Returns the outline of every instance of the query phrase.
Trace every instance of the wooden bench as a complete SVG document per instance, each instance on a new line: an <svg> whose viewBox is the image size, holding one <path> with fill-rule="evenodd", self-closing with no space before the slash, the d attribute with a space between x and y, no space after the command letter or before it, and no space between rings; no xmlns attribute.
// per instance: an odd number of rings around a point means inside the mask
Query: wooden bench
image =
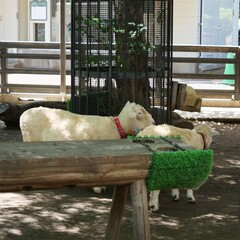
<svg viewBox="0 0 240 240"><path fill-rule="evenodd" d="M151 238L149 222L147 192L145 184L145 179L148 175L148 171L151 161L151 156L152 152L144 145L135 143L130 139L122 140L87 141L71 142L33 142L29 143L19 142L1 142L0 147L0 191L4 192L9 191L14 191L57 188L76 184L83 187L104 186L115 185L113 196L109 219L106 231L105 239L119 239L121 221L127 198L128 190L130 189L131 198L133 210L133 218L135 239L139 240L143 239L147 240ZM164 147L165 143L160 139L155 139L152 145L159 149L160 145Z"/></svg>

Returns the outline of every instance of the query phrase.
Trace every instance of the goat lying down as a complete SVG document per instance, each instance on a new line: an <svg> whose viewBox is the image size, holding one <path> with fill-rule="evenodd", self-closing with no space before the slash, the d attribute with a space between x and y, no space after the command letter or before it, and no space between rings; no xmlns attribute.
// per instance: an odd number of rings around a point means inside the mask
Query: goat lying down
<svg viewBox="0 0 240 240"><path fill-rule="evenodd" d="M27 142L36 141L67 141L90 140L96 140L119 139L130 133L134 133L134 129L142 130L146 127L154 124L155 123L152 117L142 106L135 103L127 102L117 118L92 115L81 115L62 110L43 107L31 108L23 113L20 118L20 127L23 137L23 141ZM94 188L94 192L100 193L105 188L99 187Z"/></svg>
<svg viewBox="0 0 240 240"><path fill-rule="evenodd" d="M171 125L163 124L164 125L152 126L147 127L136 136L157 136L168 137L179 136L185 144L190 146L195 149L208 149L212 142L212 136L219 134L219 133L212 129L210 126L201 124L192 129L193 130L175 127ZM149 205L150 211L154 212L158 211L159 207L159 202L158 198L161 190L157 190L150 193ZM196 201L192 189L187 189L187 197L190 203L195 203ZM179 189L172 189L172 197L173 201L179 201Z"/></svg>

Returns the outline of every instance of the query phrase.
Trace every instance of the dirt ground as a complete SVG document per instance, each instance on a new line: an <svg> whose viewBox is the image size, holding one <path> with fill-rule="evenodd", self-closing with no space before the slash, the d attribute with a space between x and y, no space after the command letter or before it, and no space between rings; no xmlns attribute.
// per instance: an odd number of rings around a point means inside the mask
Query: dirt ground
<svg viewBox="0 0 240 240"><path fill-rule="evenodd" d="M240 140L240 124L231 124L211 122L205 122L217 129L221 134L215 137L211 147L214 151L214 166L207 182L199 189L195 191L195 196L197 200L197 204L188 204L185 190L181 190L181 197L180 201L176 203L171 201L170 191L163 191L160 196L160 210L156 213L150 213L151 233L152 239L177 240L211 240L215 239L222 240L236 240L240 238L240 158L239 154ZM0 240L15 240L19 239L24 240L47 240L104 239L104 234L106 227L111 202L112 190L110 187L104 195L97 195L93 193L91 189L69 188L54 190L4 193L0 193ZM133 229L131 203L129 198L124 216L121 231L121 240L134 240ZM20 130L6 128L3 122L0 121L0 141L22 141L21 137Z"/></svg>

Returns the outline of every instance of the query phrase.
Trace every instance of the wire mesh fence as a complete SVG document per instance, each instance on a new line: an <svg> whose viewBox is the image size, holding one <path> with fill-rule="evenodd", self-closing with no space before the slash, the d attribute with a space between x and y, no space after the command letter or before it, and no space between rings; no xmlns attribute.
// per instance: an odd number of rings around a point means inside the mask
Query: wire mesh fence
<svg viewBox="0 0 240 240"><path fill-rule="evenodd" d="M71 27L72 31L71 42L72 48L71 107L73 112L83 114L114 115L118 114L127 101L133 101L144 106L148 111L152 113L157 123L170 123L171 119L171 97L172 75L172 0L74 0L72 3L72 16Z"/></svg>

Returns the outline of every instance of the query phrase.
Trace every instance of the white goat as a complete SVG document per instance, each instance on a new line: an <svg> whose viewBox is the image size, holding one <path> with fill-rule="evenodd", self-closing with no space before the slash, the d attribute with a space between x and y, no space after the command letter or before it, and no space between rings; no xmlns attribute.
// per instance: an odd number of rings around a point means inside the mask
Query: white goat
<svg viewBox="0 0 240 240"><path fill-rule="evenodd" d="M24 112L20 118L20 126L24 142L39 141L66 141L89 140L119 139L124 136L119 135L126 135L134 132L134 128L140 131L146 127L155 123L152 117L142 106L135 103L127 102L118 117L117 121L111 116L107 117L92 115L81 115L62 110L42 107L32 108ZM94 192L100 193L105 188L99 187L94 188Z"/></svg>
<svg viewBox="0 0 240 240"><path fill-rule="evenodd" d="M152 126L147 127L136 136L155 136L170 137L179 136L184 143L196 149L205 149L209 148L209 147L212 142L212 135L220 134L210 127L211 126L201 124L192 129L193 130L175 127L171 125L163 124L164 125ZM154 212L158 211L159 207L159 202L158 198L161 190L155 190L150 193L149 206L151 211ZM187 189L187 197L190 203L195 203L196 200L193 194L193 189ZM172 189L172 197L173 201L179 201L179 189Z"/></svg>

